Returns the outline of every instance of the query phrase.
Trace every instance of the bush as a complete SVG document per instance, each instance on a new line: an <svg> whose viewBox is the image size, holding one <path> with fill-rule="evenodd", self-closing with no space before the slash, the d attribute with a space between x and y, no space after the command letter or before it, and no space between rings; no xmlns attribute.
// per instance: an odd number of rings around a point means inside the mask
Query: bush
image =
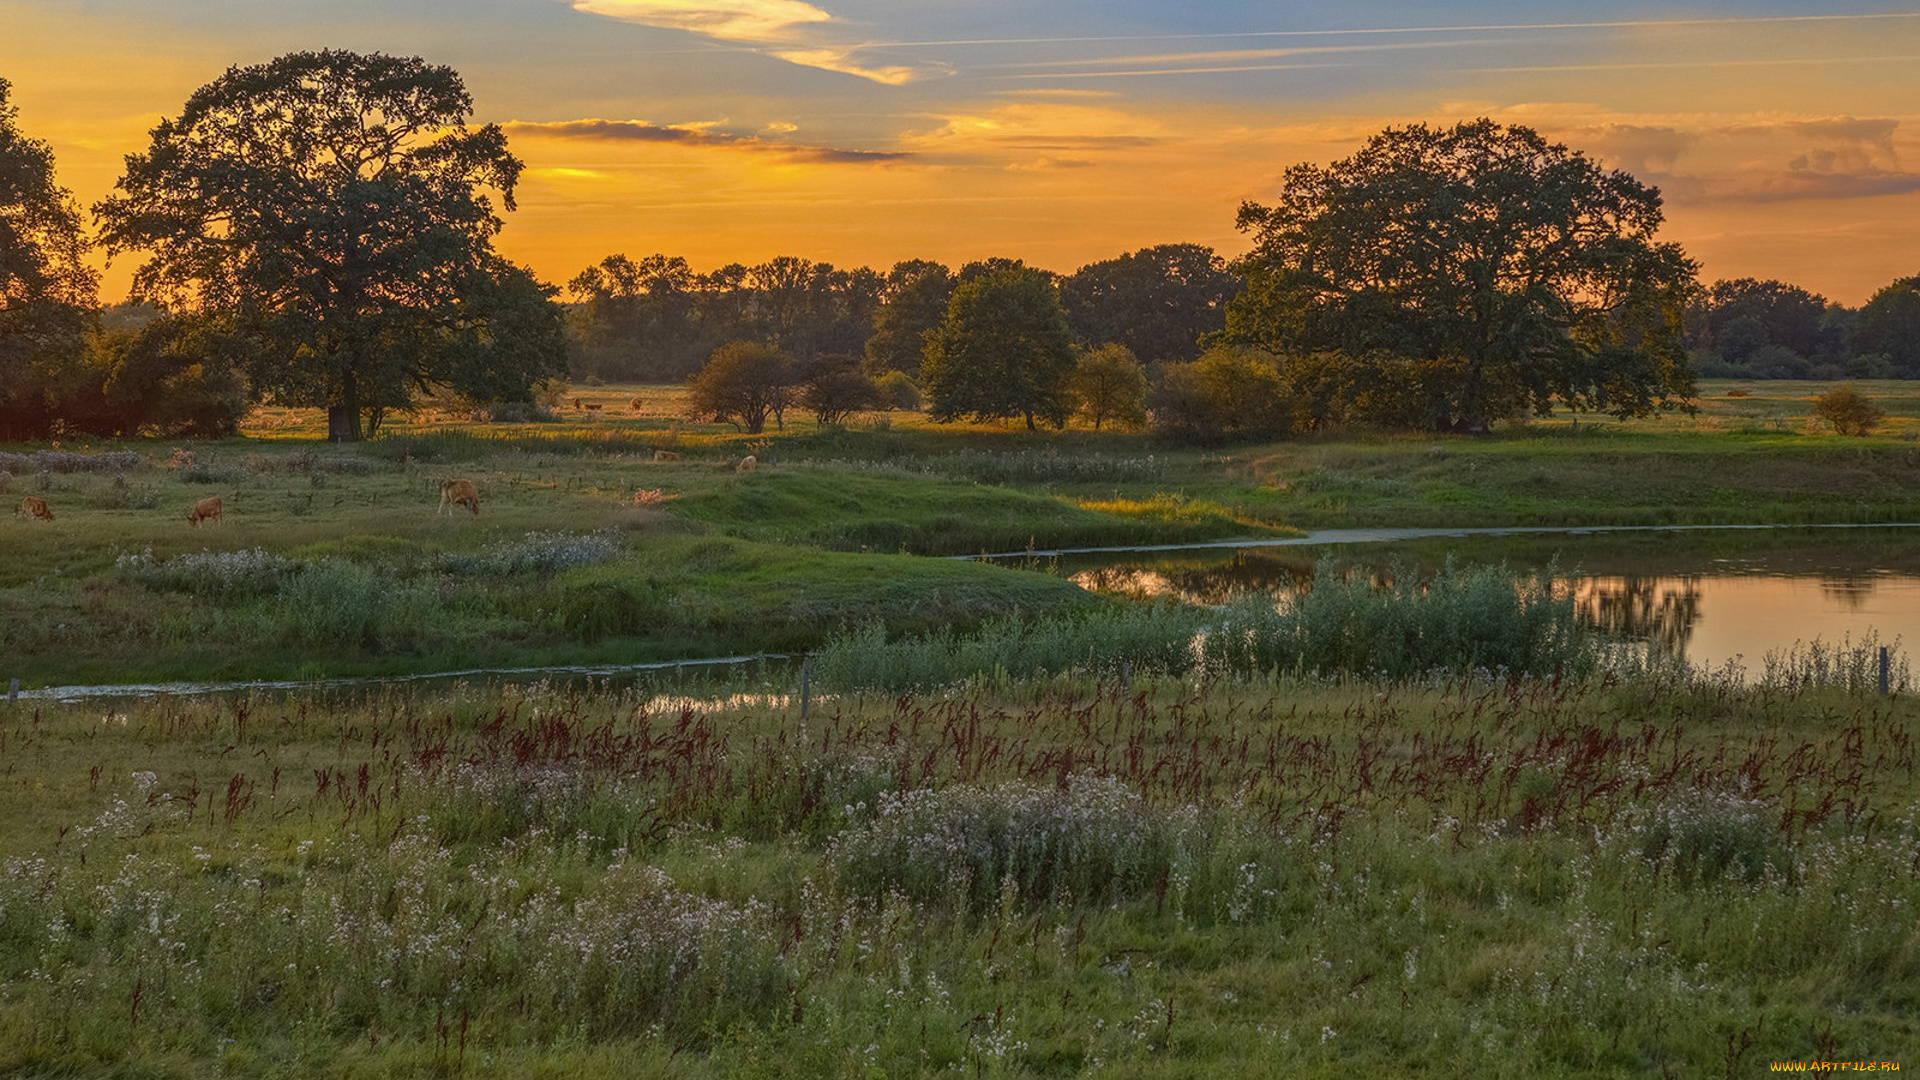
<svg viewBox="0 0 1920 1080"><path fill-rule="evenodd" d="M31 471L70 474L79 473L98 474L119 473L140 467L143 462L139 453L131 451L114 451L96 454L43 450L27 454L0 451L0 470L18 473Z"/></svg>
<svg viewBox="0 0 1920 1080"><path fill-rule="evenodd" d="M1292 409L1276 358L1260 350L1235 346L1216 346L1191 363L1167 365L1147 402L1156 428L1175 437L1199 442L1229 437L1285 435L1290 431Z"/></svg>
<svg viewBox="0 0 1920 1080"><path fill-rule="evenodd" d="M518 539L495 545L476 555L448 554L441 559L442 570L463 575L552 574L571 569L604 563L618 557L624 549L619 537L607 531L584 534L533 531Z"/></svg>
<svg viewBox="0 0 1920 1080"><path fill-rule="evenodd" d="M1112 777L1070 776L1065 789L1020 783L879 794L874 820L841 834L828 853L849 893L878 898L895 890L919 902L952 904L977 914L994 910L1007 889L1026 907L1066 899L1097 905L1147 895L1164 883L1181 855L1183 834L1192 815L1147 807L1137 794Z"/></svg>
<svg viewBox="0 0 1920 1080"><path fill-rule="evenodd" d="M896 370L887 373L875 380L887 408L902 411L916 411L922 406L922 395L914 380L903 371Z"/></svg>
<svg viewBox="0 0 1920 1080"><path fill-rule="evenodd" d="M497 423L557 423L559 418L553 408L543 404L531 402L506 402L484 406L478 411L484 414L487 420Z"/></svg>
<svg viewBox="0 0 1920 1080"><path fill-rule="evenodd" d="M140 553L119 555L115 566L123 577L152 589L175 591L208 598L231 599L269 595L280 589L297 568L297 564L261 548L220 552L203 551L163 561L156 560L149 548Z"/></svg>
<svg viewBox="0 0 1920 1080"><path fill-rule="evenodd" d="M660 588L654 582L603 569L569 574L556 583L551 615L560 630L575 639L590 643L613 637L636 636L662 624L667 614Z"/></svg>
<svg viewBox="0 0 1920 1080"><path fill-rule="evenodd" d="M1863 394L1852 383L1846 383L1831 390L1815 399L1813 414L1816 419L1825 421L1832 425L1836 433L1843 435L1865 436L1884 419L1884 412L1874 401Z"/></svg>

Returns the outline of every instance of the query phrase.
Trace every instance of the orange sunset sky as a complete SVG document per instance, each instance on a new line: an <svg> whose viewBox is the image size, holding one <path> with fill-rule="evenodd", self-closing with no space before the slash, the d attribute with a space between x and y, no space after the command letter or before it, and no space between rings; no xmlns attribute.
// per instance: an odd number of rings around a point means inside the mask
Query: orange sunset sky
<svg viewBox="0 0 1920 1080"><path fill-rule="evenodd" d="M1920 266L1920 15L1896 5L1766 2L1693 4L1529 2L1167 3L1108 0L345 0L322 4L270 0L0 0L0 75L12 80L22 130L53 145L62 182L86 205L110 193L125 154L145 148L148 129L229 66L318 47L414 54L461 71L476 101L476 121L502 123L528 168L499 247L554 282L613 252L684 254L698 270L785 254L883 269L899 259L1013 257L1062 272L1150 244L1194 241L1236 256L1247 246L1231 225L1242 199L1269 200L1286 165L1343 157L1385 124L1488 117L1530 125L1662 188L1668 202L1666 233L1704 263L1703 277L1779 277L1851 305ZM106 276L106 299L122 298L134 259L123 256Z"/></svg>

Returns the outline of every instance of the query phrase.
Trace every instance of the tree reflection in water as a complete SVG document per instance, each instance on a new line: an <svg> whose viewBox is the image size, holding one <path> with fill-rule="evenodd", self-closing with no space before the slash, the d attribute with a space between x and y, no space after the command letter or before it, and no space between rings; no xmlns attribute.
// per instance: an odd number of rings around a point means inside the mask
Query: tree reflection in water
<svg viewBox="0 0 1920 1080"><path fill-rule="evenodd" d="M1669 655L1683 655L1700 616L1701 586L1699 576L1668 576L1630 575L1613 577L1590 577L1575 582L1576 607L1582 618L1610 634L1650 641Z"/></svg>
<svg viewBox="0 0 1920 1080"><path fill-rule="evenodd" d="M1311 558L1283 558L1261 553L1236 551L1227 561L1206 557L1187 562L1167 558L1097 567L1070 574L1070 580L1089 591L1158 598L1163 597L1190 603L1213 605L1222 604L1248 594L1288 596L1305 591L1312 583L1316 564Z"/></svg>
<svg viewBox="0 0 1920 1080"><path fill-rule="evenodd" d="M1823 594L1831 598L1845 610L1856 612L1862 610L1878 584L1874 577L1860 574L1833 574L1820 577L1820 587Z"/></svg>

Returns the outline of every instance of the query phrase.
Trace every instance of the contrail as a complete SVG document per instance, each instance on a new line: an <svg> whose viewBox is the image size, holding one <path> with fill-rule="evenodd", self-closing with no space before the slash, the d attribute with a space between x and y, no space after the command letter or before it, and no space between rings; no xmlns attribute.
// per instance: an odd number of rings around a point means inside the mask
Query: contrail
<svg viewBox="0 0 1920 1080"><path fill-rule="evenodd" d="M1764 24L1773 24L1918 19L1920 12L1769 16L1738 16L1718 18L1617 20L1613 21L1529 23L1302 30L1248 31L1131 35L1078 36L887 41L867 41L856 48L905 48L1034 44L1069 44L1138 41L1206 40L1377 35L1403 35L1480 32L1517 32L1547 30L1578 30Z"/></svg>

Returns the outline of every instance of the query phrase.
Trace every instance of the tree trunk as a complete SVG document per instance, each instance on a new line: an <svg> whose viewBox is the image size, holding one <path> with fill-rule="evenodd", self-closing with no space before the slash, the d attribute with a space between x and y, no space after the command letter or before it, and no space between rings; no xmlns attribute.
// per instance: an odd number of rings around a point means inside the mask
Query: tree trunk
<svg viewBox="0 0 1920 1080"><path fill-rule="evenodd" d="M329 406L328 412L329 432L328 439L332 442L362 442L361 415L356 381L352 373L348 372L344 377L341 398L337 403Z"/></svg>
<svg viewBox="0 0 1920 1080"><path fill-rule="evenodd" d="M1037 432L1037 427L1035 423L1034 415L1031 411L1024 413L1025 417L1026 427L1029 432Z"/></svg>

